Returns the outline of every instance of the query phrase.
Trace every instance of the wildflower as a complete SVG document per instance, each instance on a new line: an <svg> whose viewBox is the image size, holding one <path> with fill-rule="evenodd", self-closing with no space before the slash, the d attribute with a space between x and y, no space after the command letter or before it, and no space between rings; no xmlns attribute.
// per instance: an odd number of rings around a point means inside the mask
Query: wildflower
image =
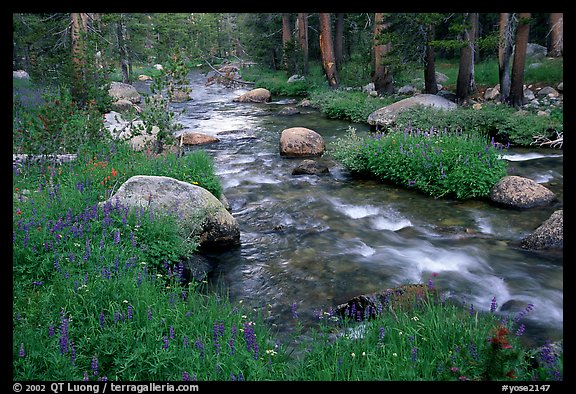
<svg viewBox="0 0 576 394"><path fill-rule="evenodd" d="M95 354L92 359L91 368L94 376L97 376L98 374L98 368L99 368L97 356Z"/></svg>
<svg viewBox="0 0 576 394"><path fill-rule="evenodd" d="M383 340L385 336L385 329L384 327L380 327L379 332L379 340Z"/></svg>
<svg viewBox="0 0 576 394"><path fill-rule="evenodd" d="M354 357L356 356L354 352L352 352L351 355L352 358L356 358Z"/></svg>
<svg viewBox="0 0 576 394"><path fill-rule="evenodd" d="M189 381L190 379L189 373L187 371L183 371L182 374L182 380L185 381Z"/></svg>
<svg viewBox="0 0 576 394"><path fill-rule="evenodd" d="M101 311L101 313L99 317L100 325L101 328L104 328L105 320L105 316L103 311Z"/></svg>
<svg viewBox="0 0 576 394"><path fill-rule="evenodd" d="M22 342L19 350L19 357L24 358L26 354L25 353L24 345Z"/></svg>
<svg viewBox="0 0 576 394"><path fill-rule="evenodd" d="M152 311L150 307L148 309L148 320L152 320Z"/></svg>
<svg viewBox="0 0 576 394"><path fill-rule="evenodd" d="M496 297L494 296L491 302L490 311L490 312L494 313L496 311L497 307Z"/></svg>
<svg viewBox="0 0 576 394"><path fill-rule="evenodd" d="M163 349L168 349L169 347L169 340L167 336L164 336L163 339Z"/></svg>
<svg viewBox="0 0 576 394"><path fill-rule="evenodd" d="M128 319L132 319L133 315L133 307L130 305L128 305L127 310Z"/></svg>
<svg viewBox="0 0 576 394"><path fill-rule="evenodd" d="M396 352L392 353L392 356L397 357L398 356Z"/></svg>
<svg viewBox="0 0 576 394"><path fill-rule="evenodd" d="M521 324L516 332L516 336L522 336L524 334L525 330L525 325L523 324Z"/></svg>

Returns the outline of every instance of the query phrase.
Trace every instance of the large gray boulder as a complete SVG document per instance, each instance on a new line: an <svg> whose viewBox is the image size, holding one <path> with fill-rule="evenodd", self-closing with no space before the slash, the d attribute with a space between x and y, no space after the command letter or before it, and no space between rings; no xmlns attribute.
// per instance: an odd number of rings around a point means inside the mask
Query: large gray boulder
<svg viewBox="0 0 576 394"><path fill-rule="evenodd" d="M368 116L368 123L373 126L389 126L395 123L397 116L404 110L417 106L425 106L435 108L439 110L453 110L458 107L455 103L437 95L427 94L420 94L407 98L386 106L375 111Z"/></svg>
<svg viewBox="0 0 576 394"><path fill-rule="evenodd" d="M141 102L141 97L135 87L129 84L118 82L111 82L108 93L115 101L123 99L128 100L133 103L136 104Z"/></svg>
<svg viewBox="0 0 576 394"><path fill-rule="evenodd" d="M161 213L178 215L178 222L189 236L198 236L201 247L205 248L228 247L240 244L240 235L239 226L236 220L217 198L207 190L198 186L169 177L137 175L130 178L120 186L116 193L109 198L108 202L114 204L118 203L129 207L144 207Z"/></svg>
<svg viewBox="0 0 576 394"><path fill-rule="evenodd" d="M522 248L533 250L548 249L563 249L563 210L557 210L541 225L532 233L522 239L521 244Z"/></svg>
<svg viewBox="0 0 576 394"><path fill-rule="evenodd" d="M298 157L305 156L319 156L323 154L325 149L325 143L321 135L310 129L302 127L292 127L282 131L280 139L280 154L283 156Z"/></svg>
<svg viewBox="0 0 576 394"><path fill-rule="evenodd" d="M518 176L506 176L499 180L492 189L489 197L494 202L512 208L529 208L548 205L557 198L555 194L547 188L531 179Z"/></svg>

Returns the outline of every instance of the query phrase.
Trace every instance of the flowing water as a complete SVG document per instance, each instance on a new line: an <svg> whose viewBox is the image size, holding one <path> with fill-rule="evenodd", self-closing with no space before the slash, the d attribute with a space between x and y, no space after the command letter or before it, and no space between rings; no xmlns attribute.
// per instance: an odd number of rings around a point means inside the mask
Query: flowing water
<svg viewBox="0 0 576 394"><path fill-rule="evenodd" d="M295 104L295 100L283 99L264 104L232 102L249 88L232 89L217 85L205 86L206 76L193 71L191 78L193 101L173 105L175 110L186 109L177 119L186 129L218 137L221 142L202 146L213 158L233 215L240 224L242 244L238 249L212 254L218 265L211 276L214 285L225 289L233 302L242 302L263 313L278 331L286 333L293 329L292 306L296 308L301 324L312 324L318 310L336 306L359 294L381 291L406 283L426 283L434 273L433 284L449 295L481 310L488 310L495 296L501 314L516 313L532 302L534 309L525 318L527 340L540 345L545 339L557 340L563 337L563 252L542 252L526 251L519 247L520 240L533 231L557 209L563 208L563 162L562 149L510 149L504 158L509 161L509 173L530 178L550 188L559 198L551 207L517 210L498 207L486 201L468 200L434 199L404 188L353 177L329 157L329 152L335 140L346 133L349 126L355 127L360 134L370 132L367 125L325 118L315 109L299 108L300 114L289 116L278 115L281 108ZM279 138L283 129L297 126L306 127L322 134L328 151L319 160L330 166L328 175L292 175L292 169L302 160L279 156Z"/></svg>

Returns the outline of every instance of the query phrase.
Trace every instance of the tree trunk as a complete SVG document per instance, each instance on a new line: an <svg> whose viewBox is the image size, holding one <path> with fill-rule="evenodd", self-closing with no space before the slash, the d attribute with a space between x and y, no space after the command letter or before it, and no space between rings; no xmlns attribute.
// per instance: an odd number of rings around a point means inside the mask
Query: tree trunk
<svg viewBox="0 0 576 394"><path fill-rule="evenodd" d="M293 53L292 47L293 47L291 31L290 24L290 13L282 13L282 40L283 50L282 54L283 60L283 64L285 68L288 75L290 76L294 74L294 68L292 65L293 61L291 60L291 56Z"/></svg>
<svg viewBox="0 0 576 394"><path fill-rule="evenodd" d="M384 65L384 58L391 48L391 44L379 44L379 37L382 31L388 27L384 22L382 13L375 13L375 22L373 37L373 67L372 82L374 83L375 89L379 95L386 94L391 94L394 90L392 74L390 68Z"/></svg>
<svg viewBox="0 0 576 394"><path fill-rule="evenodd" d="M511 80L511 89L508 103L517 109L523 105L524 77L527 43L528 43L531 13L519 13L518 28L517 27L515 46Z"/></svg>
<svg viewBox="0 0 576 394"><path fill-rule="evenodd" d="M473 66L474 62L474 35L473 31L474 25L474 21L477 17L477 13L471 13L467 16L470 23L470 27L465 28L463 37L464 41L464 44L460 51L460 59L456 91L456 98L458 103L462 104L466 102L473 91L475 86L474 81L474 70Z"/></svg>
<svg viewBox="0 0 576 394"><path fill-rule="evenodd" d="M87 21L88 17L86 13L71 13L71 39L73 75L72 74L71 95L81 108L85 103L87 99L86 83L85 78L85 37L87 30Z"/></svg>
<svg viewBox="0 0 576 394"><path fill-rule="evenodd" d="M338 87L338 80L335 60L333 43L332 39L330 17L330 13L319 13L320 27L320 32L319 39L322 61L323 66L330 88L334 89Z"/></svg>
<svg viewBox="0 0 576 394"><path fill-rule="evenodd" d="M129 65L128 53L126 45L126 29L123 14L120 14L120 18L117 22L117 30L116 28L118 46L119 50L120 60L122 75L122 82L126 84L130 84Z"/></svg>
<svg viewBox="0 0 576 394"><path fill-rule="evenodd" d="M500 13L499 18L499 44L498 48L499 70L500 94L500 102L507 102L510 92L510 86L511 82L510 77L510 60L513 50L514 22L513 24L514 14L510 15L509 13Z"/></svg>
<svg viewBox="0 0 576 394"><path fill-rule="evenodd" d="M298 38L301 50L302 50L302 74L307 76L308 72L308 30L307 13L298 13Z"/></svg>
<svg viewBox="0 0 576 394"><path fill-rule="evenodd" d="M436 79L435 64L435 54L434 49L429 43L434 40L434 26L429 24L428 29L428 35L427 39L425 56L424 65L424 73L425 87L424 92L428 94L437 94L438 88Z"/></svg>
<svg viewBox="0 0 576 394"><path fill-rule="evenodd" d="M549 56L556 57L563 57L563 13L550 13L550 32L551 36L550 45Z"/></svg>
<svg viewBox="0 0 576 394"><path fill-rule="evenodd" d="M344 13L338 13L336 16L336 21L334 43L334 48L337 71L341 70L343 59L343 46L344 24Z"/></svg>

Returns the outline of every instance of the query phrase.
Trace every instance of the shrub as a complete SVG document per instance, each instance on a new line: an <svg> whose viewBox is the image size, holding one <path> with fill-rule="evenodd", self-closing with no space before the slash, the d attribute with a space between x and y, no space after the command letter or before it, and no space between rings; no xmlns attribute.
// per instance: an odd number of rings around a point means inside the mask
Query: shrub
<svg viewBox="0 0 576 394"><path fill-rule="evenodd" d="M371 173L381 180L415 189L435 197L451 196L461 199L487 196L495 183L506 175L506 163L500 158L502 146L488 140L484 133L441 130L432 128L425 130L407 128L403 131L393 131L386 134L376 133L366 138L358 138L354 129L350 130L349 135L337 141L333 154L347 168L355 172Z"/></svg>
<svg viewBox="0 0 576 394"><path fill-rule="evenodd" d="M445 129L453 131L460 129L475 130L495 138L498 142L521 146L528 146L534 141L534 137L539 135L549 137L563 130L562 118L562 112L558 110L553 112L553 116L548 117L540 116L530 112L520 112L506 105L485 103L479 111L469 108L458 108L453 111L446 111L440 118L434 108L418 107L410 108L400 113L396 120L396 128L401 129L407 127L426 129L432 124L439 129Z"/></svg>

